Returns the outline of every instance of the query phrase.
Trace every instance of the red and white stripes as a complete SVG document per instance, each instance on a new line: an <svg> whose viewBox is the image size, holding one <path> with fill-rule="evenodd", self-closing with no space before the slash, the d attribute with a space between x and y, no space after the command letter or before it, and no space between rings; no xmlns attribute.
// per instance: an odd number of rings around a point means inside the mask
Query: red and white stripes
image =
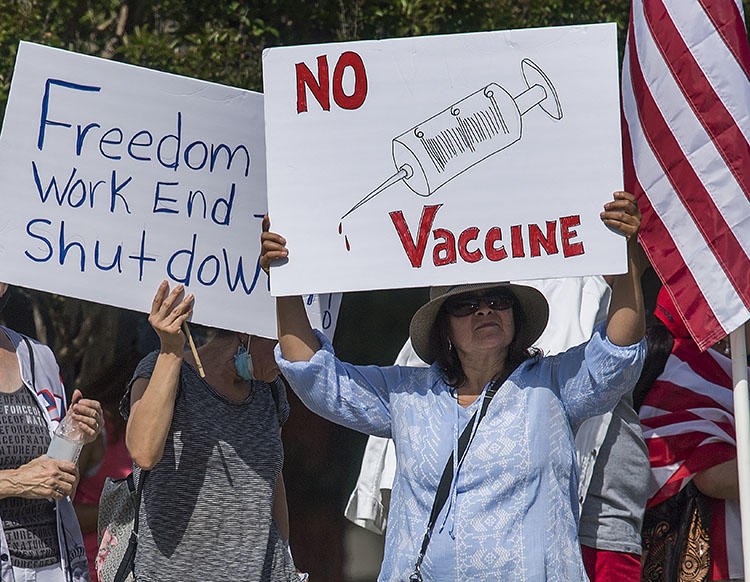
<svg viewBox="0 0 750 582"><path fill-rule="evenodd" d="M638 197L643 217L641 241L658 274L670 292L695 341L703 350L750 318L750 90L750 56L740 0L633 0L622 79L624 123L625 186Z"/></svg>
<svg viewBox="0 0 750 582"><path fill-rule="evenodd" d="M652 479L649 506L653 506L677 493L694 473L714 465L720 456L722 461L734 458L735 437L731 380L731 372L727 375L718 369L694 370L699 358L689 358L685 361L675 354L669 356L664 372L654 384L639 412L652 466ZM729 363L729 359L716 356Z"/></svg>
<svg viewBox="0 0 750 582"><path fill-rule="evenodd" d="M678 493L695 474L736 457L736 441L731 378L731 361L711 350L701 353L690 340L676 340L675 348L667 361L664 371L651 388L639 412L644 438L648 446L652 478L648 506L651 507ZM712 579L742 578L743 568L739 504L738 500L711 499L711 533Z"/></svg>

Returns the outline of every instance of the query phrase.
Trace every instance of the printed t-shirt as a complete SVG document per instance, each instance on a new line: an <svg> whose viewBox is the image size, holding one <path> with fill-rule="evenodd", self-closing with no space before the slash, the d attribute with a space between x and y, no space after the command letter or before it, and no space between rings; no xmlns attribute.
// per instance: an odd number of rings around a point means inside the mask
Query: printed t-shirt
<svg viewBox="0 0 750 582"><path fill-rule="evenodd" d="M15 567L36 568L48 566L60 562L55 510L55 502L51 499L29 499L18 497L0 498L0 513L12 563ZM50 440L47 424L33 394L24 385L12 393L0 393L0 470L15 469L46 453Z"/></svg>
<svg viewBox="0 0 750 582"><path fill-rule="evenodd" d="M270 383L254 382L250 396L242 402L233 401L218 393L190 366L183 361L172 421L162 457L146 478L140 510L140 533L135 568L136 579L140 582L183 582L187 580L209 579L213 580L289 582L297 579L296 570L273 521L271 511L275 484L283 466L283 452L279 426L288 419L289 408L282 380L277 380L278 414ZM145 357L136 368L133 378L150 378L158 355L155 351ZM128 413L129 392L123 402Z"/></svg>

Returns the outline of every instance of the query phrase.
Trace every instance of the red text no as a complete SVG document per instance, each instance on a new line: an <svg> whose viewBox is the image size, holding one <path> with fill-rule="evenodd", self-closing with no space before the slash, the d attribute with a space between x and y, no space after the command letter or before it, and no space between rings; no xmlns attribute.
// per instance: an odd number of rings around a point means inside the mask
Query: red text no
<svg viewBox="0 0 750 582"><path fill-rule="evenodd" d="M334 101L340 108L350 110L357 109L364 103L367 93L368 85L365 67L361 57L356 52L348 51L341 54L335 66L331 82ZM297 113L308 112L307 95L307 88L323 109L330 112L329 69L327 55L317 56L317 78L305 63L296 63ZM347 68L351 68L354 74L354 91L349 95L345 93L343 85L343 77Z"/></svg>

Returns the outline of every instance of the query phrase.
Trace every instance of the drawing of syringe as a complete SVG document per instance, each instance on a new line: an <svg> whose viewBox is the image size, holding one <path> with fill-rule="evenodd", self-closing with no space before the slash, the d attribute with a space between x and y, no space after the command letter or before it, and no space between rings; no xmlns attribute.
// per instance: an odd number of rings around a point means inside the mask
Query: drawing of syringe
<svg viewBox="0 0 750 582"><path fill-rule="evenodd" d="M548 76L530 59L522 59L521 70L527 89L515 97L496 83L491 83L393 139L392 154L397 172L363 198L340 218L343 219L383 191L401 180L415 193L426 198L446 183L481 161L520 140L522 135L522 116L537 105L556 121L564 116L557 93Z"/></svg>

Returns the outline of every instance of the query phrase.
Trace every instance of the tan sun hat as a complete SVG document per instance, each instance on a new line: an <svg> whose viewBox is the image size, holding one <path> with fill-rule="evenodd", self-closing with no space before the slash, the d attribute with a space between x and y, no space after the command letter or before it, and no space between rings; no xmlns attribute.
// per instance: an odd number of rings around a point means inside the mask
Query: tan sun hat
<svg viewBox="0 0 750 582"><path fill-rule="evenodd" d="M421 359L430 364L435 361L437 354L432 353L430 340L437 316L444 302L451 297L473 291L478 291L497 288L504 288L509 290L515 295L526 318L526 323L523 329L516 329L516 336L523 345L529 346L540 337L547 324L549 313L549 307L546 299L542 293L533 287L505 282L469 284L433 287L430 290L430 300L417 310L411 320L410 327L410 336L413 349Z"/></svg>

